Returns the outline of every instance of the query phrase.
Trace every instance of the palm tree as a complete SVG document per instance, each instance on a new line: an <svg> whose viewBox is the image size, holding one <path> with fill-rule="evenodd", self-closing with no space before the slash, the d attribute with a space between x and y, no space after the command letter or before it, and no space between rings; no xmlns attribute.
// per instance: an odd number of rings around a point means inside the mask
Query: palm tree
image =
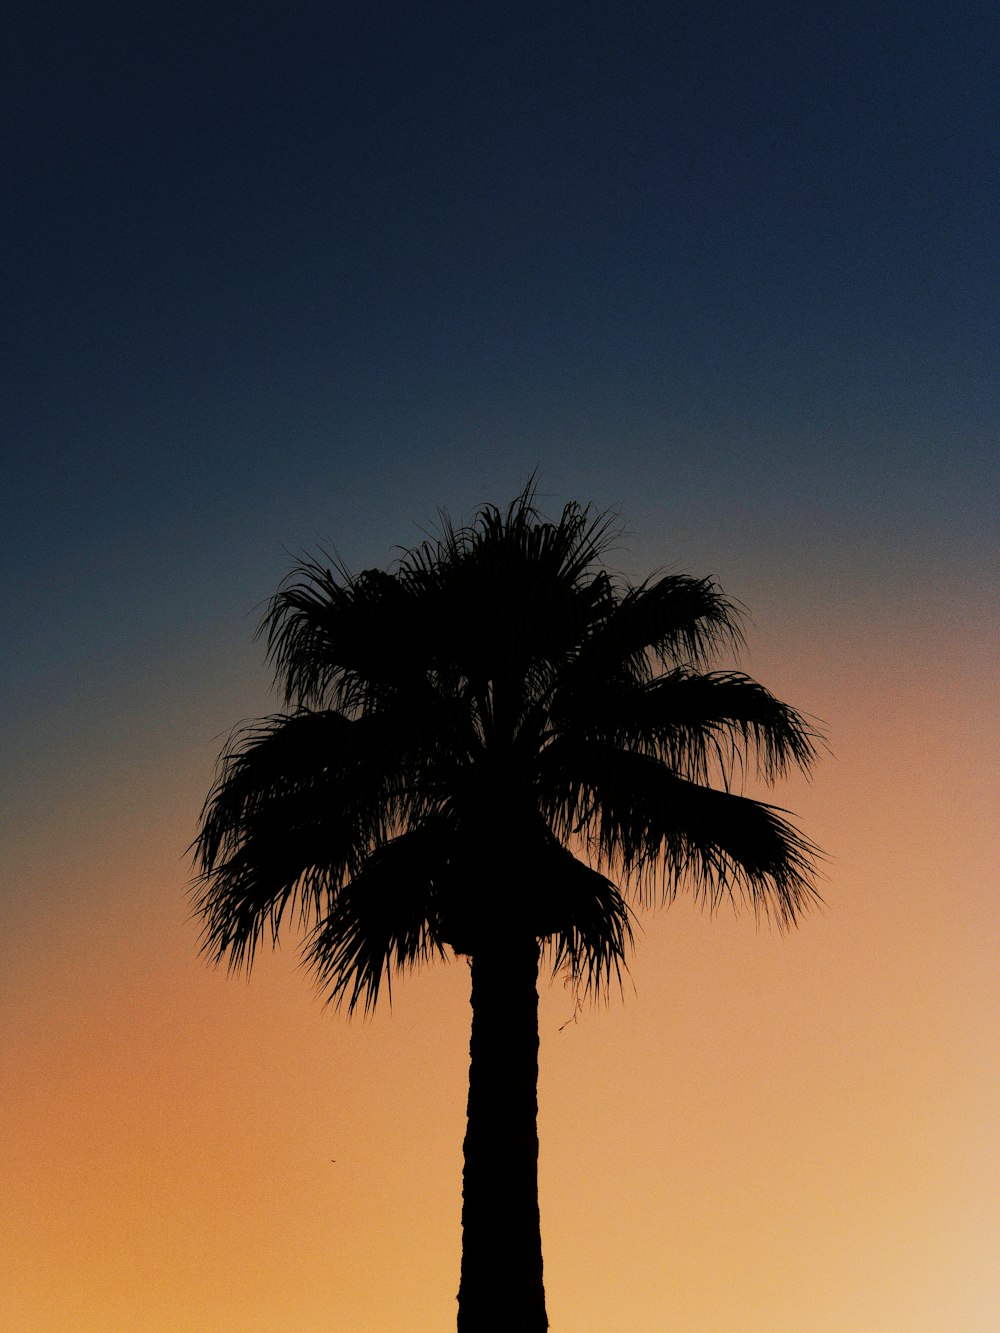
<svg viewBox="0 0 1000 1333"><path fill-rule="evenodd" d="M439 535L402 554L391 569L351 575L338 561L303 561L271 600L260 629L284 694L284 711L237 731L224 752L195 840L196 904L209 957L247 971L264 936L275 942L286 918L305 931L306 958L332 1001L369 1010L393 975L449 950L470 960L472 1014L458 1322L460 1333L547 1329L537 1191L538 972L541 960L595 994L620 977L632 939L628 898L643 906L669 902L682 885L711 908L727 897L788 927L814 900L812 846L776 808L732 791L731 777L750 762L767 782L814 759L816 735L802 717L741 672L707 670L717 652L741 644L737 611L712 581L667 573L633 585L603 561L614 535L610 518L571 502L556 522L539 516L531 483L505 511L489 505L462 528L443 517Z"/></svg>

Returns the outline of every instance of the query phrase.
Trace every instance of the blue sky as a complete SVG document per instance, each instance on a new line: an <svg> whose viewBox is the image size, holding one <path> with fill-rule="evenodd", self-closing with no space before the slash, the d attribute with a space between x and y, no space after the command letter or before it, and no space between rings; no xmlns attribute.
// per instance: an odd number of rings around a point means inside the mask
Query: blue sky
<svg viewBox="0 0 1000 1333"><path fill-rule="evenodd" d="M42 725L60 726L97 691L113 712L115 684L140 692L150 672L191 672L228 659L294 552L333 542L351 564L381 563L443 504L458 513L514 494L534 469L554 507L569 496L622 507L635 562L707 561L705 571L837 577L860 596L868 579L983 587L995 531L996 281L995 23L987 5L640 5L403 5L177 6L153 15L123 4L34 6L8 19L9 106L5 452L1 478L7 617L5 686L29 752Z"/></svg>
<svg viewBox="0 0 1000 1333"><path fill-rule="evenodd" d="M5 462L1 473L9 641L5 676L16 714L30 720L137 665L185 656L206 621L264 598L294 551L333 541L351 564L383 562L394 542L411 542L441 503L462 514L483 499L507 499L536 468L544 494L620 505L635 534L637 559L757 560L810 574L844 559L856 578L954 567L977 584L993 544L996 491L995 19L987 5L490 5L177 6L153 15L123 4L34 6L8 19L9 109Z"/></svg>

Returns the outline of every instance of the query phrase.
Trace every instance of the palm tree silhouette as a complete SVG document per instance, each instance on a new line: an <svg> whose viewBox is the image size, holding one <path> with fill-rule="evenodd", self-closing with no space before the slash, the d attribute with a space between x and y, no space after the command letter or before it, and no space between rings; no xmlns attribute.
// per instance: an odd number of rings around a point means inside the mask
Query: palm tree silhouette
<svg viewBox="0 0 1000 1333"><path fill-rule="evenodd" d="M393 975L449 949L470 960L472 1017L458 1330L546 1330L537 1185L538 975L540 960L569 973L581 991L600 992L621 975L632 938L626 894L642 906L668 902L682 886L710 907L730 897L787 927L816 899L811 872L817 850L774 807L731 791L731 777L750 763L767 782L814 759L817 735L802 717L743 673L706 669L720 650L741 644L738 613L712 581L665 573L636 585L610 571L604 560L614 536L612 519L572 502L554 522L538 514L532 482L505 510L485 506L467 527L442 518L439 535L402 554L392 568L351 575L339 562L303 561L273 597L261 626L286 710L237 731L223 753L195 843L197 912L204 918L203 948L213 960L249 970L262 937L275 941L286 917L306 930L306 958L333 1002L370 1009Z"/></svg>

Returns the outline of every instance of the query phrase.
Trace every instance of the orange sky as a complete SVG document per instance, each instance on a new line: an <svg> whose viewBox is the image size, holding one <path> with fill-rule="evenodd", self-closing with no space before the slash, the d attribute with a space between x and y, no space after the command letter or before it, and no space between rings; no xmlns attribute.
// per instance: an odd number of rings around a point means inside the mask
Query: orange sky
<svg viewBox="0 0 1000 1333"><path fill-rule="evenodd" d="M1000 1225L996 844L995 651L972 606L953 605L948 636L931 636L917 609L846 621L803 599L797 609L760 600L746 666L779 695L825 720L835 756L777 795L828 853L825 911L785 938L723 912L712 921L684 903L645 921L624 1000L578 1014L561 982L543 988L540 1098L541 1200L550 1324L564 1333L658 1333L990 1333L1000 1316L995 1244ZM460 1179L468 1030L468 972L457 962L400 982L393 1007L366 1023L325 1012L288 950L262 960L250 984L211 971L199 960L183 897L184 858L223 726L257 707L256 685L224 676L184 720L164 697L161 715L90 735L89 760L68 771L51 742L46 805L31 790L13 795L3 941L3 1189L0 1327L19 1333L400 1333L433 1333L453 1327L459 1256Z"/></svg>

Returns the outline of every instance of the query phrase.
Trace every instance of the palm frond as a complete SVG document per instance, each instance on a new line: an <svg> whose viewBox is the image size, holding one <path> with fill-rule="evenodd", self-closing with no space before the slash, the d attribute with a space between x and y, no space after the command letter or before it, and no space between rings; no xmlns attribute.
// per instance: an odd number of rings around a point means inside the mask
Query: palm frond
<svg viewBox="0 0 1000 1333"><path fill-rule="evenodd" d="M343 568L305 560L296 567L272 600L259 628L286 704L314 707L329 706L354 713L377 701L381 693L399 689L426 690L425 670L433 638L426 614L407 587L392 573L369 569L354 577Z"/></svg>
<svg viewBox="0 0 1000 1333"><path fill-rule="evenodd" d="M346 1003L349 1013L363 1000L366 1013L375 1007L384 977L391 996L391 973L402 972L435 955L444 956L440 917L435 908L436 886L447 873L447 841L440 822L431 821L401 834L373 851L361 869L339 890L323 920L313 929L304 958L335 1005Z"/></svg>
<svg viewBox="0 0 1000 1333"><path fill-rule="evenodd" d="M630 911L617 886L604 875L578 859L567 849L557 844L559 865L539 865L539 872L558 879L557 893L563 904L560 927L547 940L553 975L568 969L572 983L586 993L598 997L606 993L614 978L620 985L633 941Z"/></svg>
<svg viewBox="0 0 1000 1333"><path fill-rule="evenodd" d="M223 755L215 783L203 807L198 835L192 847L196 871L194 908L204 919L203 950L218 962L227 957L232 968L250 968L261 936L268 930L274 940L287 909L297 903L300 924L319 919L330 896L358 869L374 845L384 841L414 810L434 805L433 793L420 791L419 781L404 781L413 763L406 760L413 741L393 716L377 714L355 719L329 710L277 715L235 733ZM420 721L406 715L411 727ZM417 744L423 759L427 747Z"/></svg>
<svg viewBox="0 0 1000 1333"><path fill-rule="evenodd" d="M210 873L196 881L194 908L203 921L202 950L213 962L226 961L230 971L251 971L257 948L266 935L276 945L283 922L290 910L299 929L307 929L322 918L339 882L336 870L323 863L336 860L319 838L320 831L335 843L337 831L328 824L300 830L275 820L269 832L261 825L248 832L240 846Z"/></svg>
<svg viewBox="0 0 1000 1333"><path fill-rule="evenodd" d="M581 718L565 721L559 731L579 730L581 743L600 741L659 757L681 776L704 783L719 779L728 786L735 766L773 783L794 765L807 773L816 757L820 734L802 716L748 676L739 672L696 672L680 666L643 683L615 680L589 700Z"/></svg>
<svg viewBox="0 0 1000 1333"><path fill-rule="evenodd" d="M565 790L552 798L552 814L557 831L564 837L577 832L584 838L597 867L629 884L645 905L670 902L681 887L688 887L698 900L714 909L723 898L748 901L756 914L774 918L782 928L793 924L820 898L812 881L819 850L782 816L786 813L768 804L686 780L654 756L594 745L578 757ZM575 812L577 824L568 823Z"/></svg>
<svg viewBox="0 0 1000 1333"><path fill-rule="evenodd" d="M743 641L738 609L711 580L668 574L635 586L606 577L592 589L599 594L591 607L585 632L581 635L572 660L564 665L554 688L550 708L553 717L578 714L590 705L592 697L616 681L638 683L654 679L657 667L703 667L724 647L738 651Z"/></svg>
<svg viewBox="0 0 1000 1333"><path fill-rule="evenodd" d="M529 489L504 511L487 505L472 524L456 528L444 514L439 537L400 555L396 576L420 605L437 671L474 685L505 679L520 688L561 661L586 632L590 611L589 583L600 574L597 563L615 523L611 516L570 504L556 523L538 519Z"/></svg>

